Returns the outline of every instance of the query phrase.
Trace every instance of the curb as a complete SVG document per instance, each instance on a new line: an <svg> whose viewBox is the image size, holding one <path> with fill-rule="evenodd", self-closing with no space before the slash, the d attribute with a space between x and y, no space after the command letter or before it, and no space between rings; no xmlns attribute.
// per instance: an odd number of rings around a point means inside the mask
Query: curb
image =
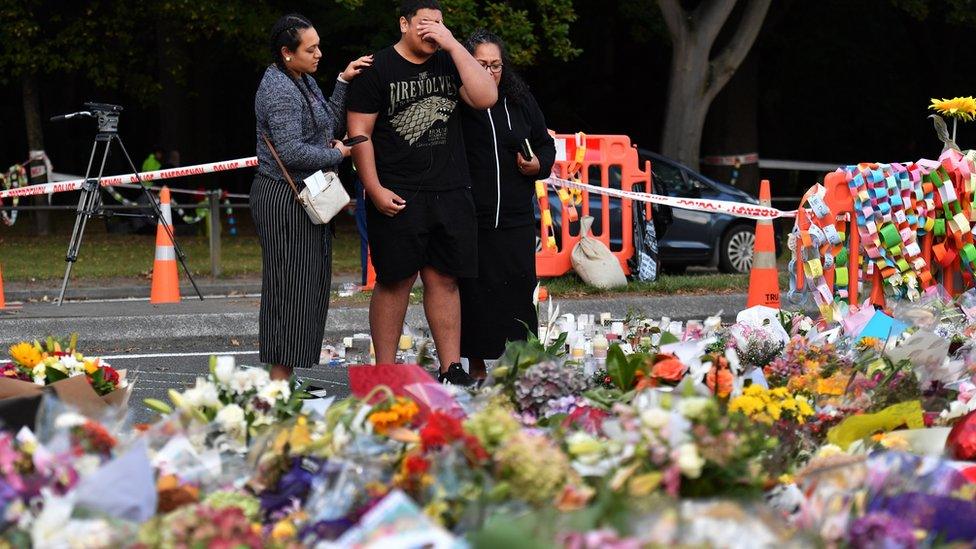
<svg viewBox="0 0 976 549"><path fill-rule="evenodd" d="M4 342L38 338L48 334L62 334L77 332L84 341L114 342L217 337L258 337L258 311L253 308L215 312L182 312L174 311L170 314L139 313L125 316L125 303L100 316L58 316L36 317L0 316L0 330ZM553 311L557 305L561 314L595 314L608 312L615 318L622 318L631 313L642 313L649 318L657 319L666 316L674 320L702 319L721 312L724 322L733 322L737 313L745 307L747 296L742 293L704 296L625 296L613 298L554 300ZM355 333L369 333L368 307L340 307L330 310L326 330L326 339L332 340ZM422 305L412 305L408 308L406 322L412 327L427 328ZM548 305L543 305L540 310L542 316L547 315Z"/></svg>

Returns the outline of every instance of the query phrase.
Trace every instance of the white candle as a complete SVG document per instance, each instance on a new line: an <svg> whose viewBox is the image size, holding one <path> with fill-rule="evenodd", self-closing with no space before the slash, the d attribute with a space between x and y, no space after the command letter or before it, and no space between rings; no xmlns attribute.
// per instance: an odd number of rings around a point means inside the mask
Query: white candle
<svg viewBox="0 0 976 549"><path fill-rule="evenodd" d="M624 335L624 323L620 321L616 321L612 323L611 332L617 335L622 336Z"/></svg>

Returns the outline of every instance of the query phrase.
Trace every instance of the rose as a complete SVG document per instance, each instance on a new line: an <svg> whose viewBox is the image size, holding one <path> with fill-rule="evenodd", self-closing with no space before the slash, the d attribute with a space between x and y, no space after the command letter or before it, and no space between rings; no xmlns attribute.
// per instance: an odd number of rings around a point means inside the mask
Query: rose
<svg viewBox="0 0 976 549"><path fill-rule="evenodd" d="M120 376L116 370L108 365L103 363L102 368L102 375L104 380L110 383L114 386L118 385L120 380Z"/></svg>
<svg viewBox="0 0 976 549"><path fill-rule="evenodd" d="M653 366L651 372L652 376L666 382L673 383L677 383L682 379L688 369L682 362L672 355L663 355L665 358L656 362Z"/></svg>
<svg viewBox="0 0 976 549"><path fill-rule="evenodd" d="M706 374L706 385L711 392L720 398L725 398L730 395L733 387L733 377L730 371L726 368L718 368L714 367Z"/></svg>

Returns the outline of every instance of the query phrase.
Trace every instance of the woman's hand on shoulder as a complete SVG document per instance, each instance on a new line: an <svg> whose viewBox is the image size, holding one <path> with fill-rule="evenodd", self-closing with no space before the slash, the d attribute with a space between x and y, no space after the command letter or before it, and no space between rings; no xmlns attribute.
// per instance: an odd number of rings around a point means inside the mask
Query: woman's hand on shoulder
<svg viewBox="0 0 976 549"><path fill-rule="evenodd" d="M350 62L344 71L340 74L341 78L347 82L351 81L362 72L363 69L372 65L373 61L373 55L367 55L356 59Z"/></svg>

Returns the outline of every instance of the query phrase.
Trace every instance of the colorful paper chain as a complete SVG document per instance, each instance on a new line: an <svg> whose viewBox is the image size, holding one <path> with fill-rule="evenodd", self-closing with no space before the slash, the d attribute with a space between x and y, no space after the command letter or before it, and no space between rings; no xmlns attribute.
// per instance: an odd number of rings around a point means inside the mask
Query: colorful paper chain
<svg viewBox="0 0 976 549"><path fill-rule="evenodd" d="M541 237L543 247L547 249L556 249L556 241L552 215L549 205L547 184L545 180L537 180L536 185L536 195L538 200L542 222ZM567 214L567 222L576 222L579 218L576 206L582 203L582 190L576 189L558 188L557 194ZM586 135L580 131L576 136L576 148L574 160L567 168L567 179L580 183L580 177L586 152Z"/></svg>
<svg viewBox="0 0 976 549"><path fill-rule="evenodd" d="M973 225L974 217L973 201L976 196L976 151L961 152L951 149L944 152L938 161L921 160L911 164L861 164L840 168L853 200L853 221L860 238L859 250L852 252L844 228L848 216L843 212L832 212L824 201L824 188L818 184L805 194L800 206L812 213L810 229L800 230L799 217L790 236L789 246L792 252L790 295L795 303L806 298L797 291L796 264L801 261L806 285L824 316L829 319L832 302L848 297L849 283L858 283L860 289L871 285L875 271L880 272L886 294L893 297L913 299L934 283L932 268L923 255L921 240L930 235L932 243L932 259L944 275L952 276L956 260L963 266L962 275L965 286L972 287L976 271L976 250ZM848 280L850 259L858 260L858 281ZM830 288L823 275L833 266L835 275L834 292Z"/></svg>
<svg viewBox="0 0 976 549"><path fill-rule="evenodd" d="M15 164L9 168L6 174L0 173L0 188L7 190L26 186L30 183L25 166L21 164ZM0 210L0 219L5 225L10 226L15 225L18 215L18 210L14 209L9 212L5 210ZM15 209L19 202L19 197L12 197L11 204ZM4 201L0 198L0 207Z"/></svg>
<svg viewBox="0 0 976 549"><path fill-rule="evenodd" d="M195 224L207 218L209 214L209 204L207 200L203 200L197 203L195 209L195 215L188 214L175 198L171 199L173 211L187 224ZM229 234L234 237L237 233L236 224L231 201L227 196L227 191L221 191L222 197L221 204L225 211L228 217L228 224L230 225ZM131 206L136 206L139 204L126 198L113 186L104 187L115 200L124 205Z"/></svg>

